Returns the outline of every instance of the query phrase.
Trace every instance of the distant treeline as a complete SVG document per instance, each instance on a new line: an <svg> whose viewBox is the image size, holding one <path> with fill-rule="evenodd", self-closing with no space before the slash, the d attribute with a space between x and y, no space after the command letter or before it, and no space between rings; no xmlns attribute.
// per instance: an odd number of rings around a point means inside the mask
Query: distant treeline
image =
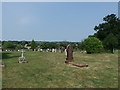
<svg viewBox="0 0 120 90"><path fill-rule="evenodd" d="M57 49L66 48L68 44L71 44L73 48L74 49L78 50L76 49L82 49L81 44L83 43L79 42L70 42L66 41L56 42L42 41L37 41L31 40L33 41L4 41L0 42L2 43L2 48L3 50L8 49L12 50L23 49L23 48L26 49L34 49L32 50L37 49Z"/></svg>

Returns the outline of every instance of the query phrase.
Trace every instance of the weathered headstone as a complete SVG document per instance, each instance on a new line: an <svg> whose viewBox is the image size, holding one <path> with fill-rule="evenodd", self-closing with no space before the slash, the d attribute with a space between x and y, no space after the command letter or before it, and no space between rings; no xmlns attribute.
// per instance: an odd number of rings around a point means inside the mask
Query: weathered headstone
<svg viewBox="0 0 120 90"><path fill-rule="evenodd" d="M68 63L73 61L73 49L71 45L69 44L66 49L67 53L67 57L65 63Z"/></svg>
<svg viewBox="0 0 120 90"><path fill-rule="evenodd" d="M88 65L81 65L69 63L73 61L73 49L71 45L69 44L66 49L67 53L67 57L65 63L68 64L73 65L71 66L82 67L80 68L84 67L88 67Z"/></svg>
<svg viewBox="0 0 120 90"><path fill-rule="evenodd" d="M23 63L27 62L24 56L24 50L22 49L21 53L22 52L21 57L19 57L19 61L17 62L22 63Z"/></svg>

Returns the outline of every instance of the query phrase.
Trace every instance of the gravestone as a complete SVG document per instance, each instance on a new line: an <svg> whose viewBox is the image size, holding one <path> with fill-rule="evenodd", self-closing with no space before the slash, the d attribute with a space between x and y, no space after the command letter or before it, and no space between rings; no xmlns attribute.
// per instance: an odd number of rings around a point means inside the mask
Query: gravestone
<svg viewBox="0 0 120 90"><path fill-rule="evenodd" d="M22 53L20 58L19 56L19 61L17 62L22 63L23 63L27 62L24 56L24 50L22 49L21 53Z"/></svg>
<svg viewBox="0 0 120 90"><path fill-rule="evenodd" d="M65 54L67 57L67 52L65 48Z"/></svg>
<svg viewBox="0 0 120 90"><path fill-rule="evenodd" d="M37 51L40 51L40 49L37 49Z"/></svg>
<svg viewBox="0 0 120 90"><path fill-rule="evenodd" d="M61 49L58 49L59 54L61 51Z"/></svg>
<svg viewBox="0 0 120 90"><path fill-rule="evenodd" d="M55 52L55 49L53 47L52 52Z"/></svg>
<svg viewBox="0 0 120 90"><path fill-rule="evenodd" d="M73 61L73 49L71 45L69 44L66 49L67 53L67 57L65 63L68 63Z"/></svg>
<svg viewBox="0 0 120 90"><path fill-rule="evenodd" d="M49 52L49 49L47 49L46 52Z"/></svg>
<svg viewBox="0 0 120 90"><path fill-rule="evenodd" d="M73 49L71 45L69 44L66 49L67 55L67 57L65 63L73 66L79 67L83 68L81 67L88 67L88 65L81 65L69 63L73 61Z"/></svg>
<svg viewBox="0 0 120 90"><path fill-rule="evenodd" d="M41 53L43 50L44 49L40 49Z"/></svg>

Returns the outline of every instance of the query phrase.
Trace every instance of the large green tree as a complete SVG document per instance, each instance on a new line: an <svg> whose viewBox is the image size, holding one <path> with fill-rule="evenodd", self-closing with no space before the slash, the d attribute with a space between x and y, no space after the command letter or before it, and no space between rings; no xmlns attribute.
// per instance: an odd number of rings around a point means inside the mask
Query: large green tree
<svg viewBox="0 0 120 90"><path fill-rule="evenodd" d="M120 48L119 45L120 47L120 22L119 18L116 18L118 17L114 14L110 14L112 15L108 15L105 17L103 19L104 22L100 24L97 26L95 26L94 30L97 31L93 36L97 37L99 39L104 42L104 46L106 47L108 46L106 46L108 42L106 41L111 41L112 43L111 39L112 41L112 36L114 36L114 38L118 39L114 41L119 42L117 43L113 43L117 45L114 45L117 47L115 48ZM112 48L111 46L111 48L109 47L111 50ZM109 37L107 36L110 35ZM110 40L105 40L108 39Z"/></svg>

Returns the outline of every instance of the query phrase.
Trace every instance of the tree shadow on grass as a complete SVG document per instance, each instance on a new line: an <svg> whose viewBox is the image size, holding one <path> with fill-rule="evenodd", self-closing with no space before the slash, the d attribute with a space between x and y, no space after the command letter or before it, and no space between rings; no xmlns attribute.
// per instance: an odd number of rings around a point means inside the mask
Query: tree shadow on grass
<svg viewBox="0 0 120 90"><path fill-rule="evenodd" d="M0 53L0 59L4 60L16 57L21 57L17 55L13 56L10 56L11 53L7 52L4 52Z"/></svg>

